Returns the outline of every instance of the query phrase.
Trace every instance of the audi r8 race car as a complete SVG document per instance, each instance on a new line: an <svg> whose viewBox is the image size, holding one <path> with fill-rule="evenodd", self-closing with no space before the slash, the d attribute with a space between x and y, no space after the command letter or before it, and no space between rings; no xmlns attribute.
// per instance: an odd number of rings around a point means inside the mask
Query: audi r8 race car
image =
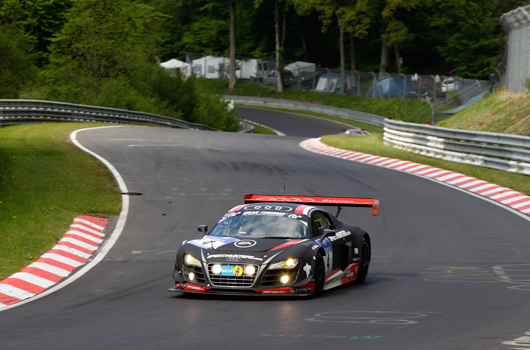
<svg viewBox="0 0 530 350"><path fill-rule="evenodd" d="M353 281L361 283L367 278L371 255L370 235L361 228L343 223L336 218L342 207L372 207L372 215L379 215L379 198L361 198L292 196L276 195L251 195L245 195L245 204L230 209L209 233L206 225L199 226L199 231L203 233L204 237L183 242L178 249L174 272L175 287L169 291L210 294L278 295L318 296L325 290ZM339 210L335 216L320 208L322 206L336 206Z"/></svg>

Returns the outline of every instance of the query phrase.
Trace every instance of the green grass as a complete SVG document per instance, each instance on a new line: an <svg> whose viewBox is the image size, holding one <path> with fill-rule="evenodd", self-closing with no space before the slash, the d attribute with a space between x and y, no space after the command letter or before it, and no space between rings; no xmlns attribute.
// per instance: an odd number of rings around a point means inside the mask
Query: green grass
<svg viewBox="0 0 530 350"><path fill-rule="evenodd" d="M501 91L487 95L472 106L440 122L436 125L457 129L473 130L490 132L516 134L519 135L530 136L530 93L509 93L501 90Z"/></svg>
<svg viewBox="0 0 530 350"><path fill-rule="evenodd" d="M87 124L56 123L24 125L0 128L0 242L0 280L30 263L52 247L66 232L76 215L90 215L105 217L119 214L121 206L121 195L114 179L106 167L99 161L74 146L69 139L69 134L73 131L87 126Z"/></svg>
<svg viewBox="0 0 530 350"><path fill-rule="evenodd" d="M403 160L428 165L439 168L460 173L499 185L504 186L525 194L530 196L530 182L527 175L513 173L492 169L453 162L443 160L424 156L409 152L400 150L392 146L383 144L382 131L381 132L363 136L347 135L330 135L322 137L322 142L334 147L364 153Z"/></svg>
<svg viewBox="0 0 530 350"><path fill-rule="evenodd" d="M227 94L285 99L326 105L350 109L382 116L393 119L397 119L408 122L424 123L431 120L431 108L426 102L412 101L408 101L400 99L368 99L345 95L329 94L298 90L285 90L283 94L278 93L277 89L248 81L244 81L238 82L233 91L228 91L228 80L197 79L197 84L203 92L220 95Z"/></svg>

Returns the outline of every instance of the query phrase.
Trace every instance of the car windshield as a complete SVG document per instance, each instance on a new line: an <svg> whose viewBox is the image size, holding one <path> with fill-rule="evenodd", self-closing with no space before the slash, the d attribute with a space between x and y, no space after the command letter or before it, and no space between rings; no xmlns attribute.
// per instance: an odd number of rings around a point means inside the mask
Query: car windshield
<svg viewBox="0 0 530 350"><path fill-rule="evenodd" d="M298 239L307 238L307 222L297 218L291 218L284 216L276 216L274 212L271 212L267 215L238 215L224 218L212 229L209 235L214 236L242 237L249 238L275 238Z"/></svg>

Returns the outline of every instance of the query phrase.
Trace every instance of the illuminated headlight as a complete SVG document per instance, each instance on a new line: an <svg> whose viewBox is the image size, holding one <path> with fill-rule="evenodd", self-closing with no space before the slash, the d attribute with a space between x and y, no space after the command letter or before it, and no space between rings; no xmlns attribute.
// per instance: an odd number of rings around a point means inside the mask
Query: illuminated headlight
<svg viewBox="0 0 530 350"><path fill-rule="evenodd" d="M290 278L289 277L288 275L284 275L280 277L280 281L282 284L286 284L288 283Z"/></svg>
<svg viewBox="0 0 530 350"><path fill-rule="evenodd" d="M193 281L195 278L195 274L192 272L191 271L188 275L188 279L191 281Z"/></svg>
<svg viewBox="0 0 530 350"><path fill-rule="evenodd" d="M216 264L214 265L213 265L211 269L212 273L217 275L221 274L222 270L222 266L220 264Z"/></svg>
<svg viewBox="0 0 530 350"><path fill-rule="evenodd" d="M249 276L250 276L254 275L256 271L255 267L251 265L247 265L245 268L245 274Z"/></svg>
<svg viewBox="0 0 530 350"><path fill-rule="evenodd" d="M274 263L272 263L269 267L269 269L283 269L287 268L288 269L296 267L299 261L299 259L289 258L289 259L282 261Z"/></svg>
<svg viewBox="0 0 530 350"><path fill-rule="evenodd" d="M190 254L186 254L184 258L184 263L189 266L194 266L201 267L201 265L200 261L195 258Z"/></svg>

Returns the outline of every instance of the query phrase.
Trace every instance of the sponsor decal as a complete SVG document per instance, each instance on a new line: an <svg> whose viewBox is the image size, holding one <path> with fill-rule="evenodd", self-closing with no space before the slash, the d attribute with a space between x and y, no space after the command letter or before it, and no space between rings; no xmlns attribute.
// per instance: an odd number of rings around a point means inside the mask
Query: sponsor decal
<svg viewBox="0 0 530 350"><path fill-rule="evenodd" d="M243 268L240 266L235 266L232 271L233 275L237 277L238 277L242 276L243 272Z"/></svg>
<svg viewBox="0 0 530 350"><path fill-rule="evenodd" d="M235 246L239 248L249 248L254 246L258 243L254 240L239 240L234 243Z"/></svg>
<svg viewBox="0 0 530 350"><path fill-rule="evenodd" d="M331 242L330 241L328 237L327 237L322 241L319 239L316 240L316 243L324 249L326 253L331 252L332 250Z"/></svg>
<svg viewBox="0 0 530 350"><path fill-rule="evenodd" d="M352 234L351 233L350 231L343 231L345 230L337 232L334 236L327 237L331 240L329 241L334 241L348 236Z"/></svg>
<svg viewBox="0 0 530 350"><path fill-rule="evenodd" d="M264 259L250 255L236 254L207 254L206 259L226 259L226 261L231 262L238 262L244 259L260 261L264 261L262 260Z"/></svg>
<svg viewBox="0 0 530 350"><path fill-rule="evenodd" d="M250 211L259 211L264 210L269 211L273 210L274 211L291 212L292 208L287 206L275 205L248 205L243 208L243 210Z"/></svg>
<svg viewBox="0 0 530 350"><path fill-rule="evenodd" d="M300 288L291 288L290 292L294 294L299 293L309 293L313 292L313 288L311 287L302 287Z"/></svg>
<svg viewBox="0 0 530 350"><path fill-rule="evenodd" d="M355 264L351 264L345 269L344 274L342 281L343 285L345 283L347 283L355 280L357 276L360 263L355 263Z"/></svg>
<svg viewBox="0 0 530 350"><path fill-rule="evenodd" d="M311 265L309 263L305 263L307 264L303 267L303 271L304 270L306 274L306 278L308 278L310 274L311 270Z"/></svg>
<svg viewBox="0 0 530 350"><path fill-rule="evenodd" d="M261 289L261 294L289 294L291 289L289 288L282 288L278 289L262 290Z"/></svg>
<svg viewBox="0 0 530 350"><path fill-rule="evenodd" d="M288 214L283 212L267 211L247 211L242 214L242 216L270 216L283 217L287 215Z"/></svg>
<svg viewBox="0 0 530 350"><path fill-rule="evenodd" d="M206 290L206 288L205 287L197 286L186 283L185 285L185 289L197 291L201 292L205 292Z"/></svg>
<svg viewBox="0 0 530 350"><path fill-rule="evenodd" d="M196 239L188 241L187 243L191 244L204 249L216 249L222 246L233 242L238 240L237 238L229 237L220 237L206 236L201 239Z"/></svg>

